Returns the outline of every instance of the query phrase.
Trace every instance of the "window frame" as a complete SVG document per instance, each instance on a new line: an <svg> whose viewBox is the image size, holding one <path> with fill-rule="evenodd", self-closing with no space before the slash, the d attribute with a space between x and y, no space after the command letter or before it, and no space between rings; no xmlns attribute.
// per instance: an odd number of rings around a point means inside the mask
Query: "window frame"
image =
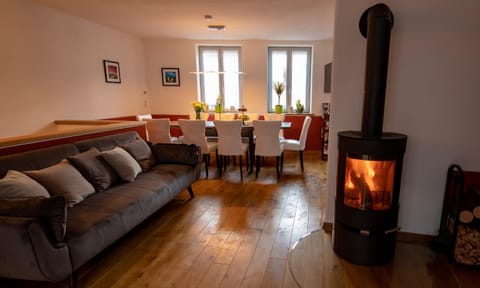
<svg viewBox="0 0 480 288"><path fill-rule="evenodd" d="M277 96L273 91L272 68L272 51L279 51L286 52L287 56L287 68L285 96L286 98L286 106L284 111L288 111L288 107L294 107L295 110L296 103L292 103L292 98L291 91L292 87L291 83L292 79L292 54L296 51L303 51L307 52L307 59L308 67L306 67L306 76L307 80L306 87L306 97L304 105L304 113L310 113L311 109L312 87L312 71L313 67L312 63L313 59L313 46L310 45L306 46L275 46L271 45L267 47L268 61L267 65L268 75L267 82L268 97L267 104L267 111L270 113L275 113L273 105Z"/></svg>
<svg viewBox="0 0 480 288"><path fill-rule="evenodd" d="M208 105L209 109L213 109L216 103L207 103L205 95L205 79L204 75L207 73L218 73L219 91L219 96L221 100L223 110L225 110L225 76L224 78L225 73L237 73L239 89L238 93L239 97L237 110L242 105L243 101L243 85L242 78L240 73L242 65L242 45L221 45L213 44L211 45L197 45L197 64L198 70L197 79L198 87L197 93L200 97L199 96L200 100ZM202 55L204 50L213 50L213 49L217 51L218 59L218 71L204 71L204 66L203 59ZM240 71L229 71L225 72L223 65L224 65L223 52L228 50L237 51L238 61L238 67Z"/></svg>

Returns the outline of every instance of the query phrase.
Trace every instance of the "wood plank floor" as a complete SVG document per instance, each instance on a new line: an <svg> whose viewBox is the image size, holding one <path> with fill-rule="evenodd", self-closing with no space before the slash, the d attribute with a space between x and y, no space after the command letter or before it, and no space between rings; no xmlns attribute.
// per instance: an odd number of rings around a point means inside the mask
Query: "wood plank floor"
<svg viewBox="0 0 480 288"><path fill-rule="evenodd" d="M188 192L183 193L158 212L79 271L79 287L105 288L112 287L299 287L292 276L288 262L289 252L294 243L305 234L320 229L326 201L326 162L322 161L319 152L305 152L305 173L301 173L296 152L286 154L283 174L277 182L273 163L268 161L255 182L254 174L245 177L241 184L238 167L230 166L221 179L215 178L215 167L209 169L211 179L205 180L203 172L201 180L192 185L197 197L188 202ZM480 270L461 267L447 263L444 256L433 252L423 245L417 244L399 245L403 250L395 256L395 262L403 263L399 269L393 264L375 268L351 265L336 256L331 250L331 236L323 231L316 234L321 240L315 251L322 254L322 272L317 274L320 259L304 253L301 271L305 271L311 287L405 287L403 279L417 269L427 272L413 274L414 287L478 287ZM52 285L2 280L0 287L60 287L66 283ZM365 276L367 271L374 271L380 275L380 285L371 285L371 279ZM443 267L445 272L436 268ZM393 273L397 276L388 278Z"/></svg>

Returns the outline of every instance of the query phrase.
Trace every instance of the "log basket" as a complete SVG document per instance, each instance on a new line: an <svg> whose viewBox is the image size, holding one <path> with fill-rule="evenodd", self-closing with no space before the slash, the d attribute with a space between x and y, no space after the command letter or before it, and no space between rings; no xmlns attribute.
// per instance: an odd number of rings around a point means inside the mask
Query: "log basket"
<svg viewBox="0 0 480 288"><path fill-rule="evenodd" d="M442 216L440 226L439 235L433 239L431 245L433 249L447 252L451 262L455 262L461 264L480 267L480 172L464 171L459 165L453 164L448 168L446 181Z"/></svg>

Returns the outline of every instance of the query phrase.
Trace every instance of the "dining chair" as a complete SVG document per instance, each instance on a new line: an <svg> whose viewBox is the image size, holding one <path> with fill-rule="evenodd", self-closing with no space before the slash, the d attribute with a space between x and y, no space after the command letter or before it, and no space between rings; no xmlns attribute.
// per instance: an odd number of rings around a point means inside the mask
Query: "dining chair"
<svg viewBox="0 0 480 288"><path fill-rule="evenodd" d="M151 114L139 114L141 115L136 115L136 120L139 121L144 121L148 119L153 119L153 118Z"/></svg>
<svg viewBox="0 0 480 288"><path fill-rule="evenodd" d="M241 132L242 128L242 120L215 120L214 123L218 136L218 155L219 157L217 163L219 177L223 176L222 175L222 170L225 169L226 171L227 157L230 156L239 156L240 164L240 173L241 181L243 181L242 157L245 153L246 157L246 165L248 168L248 154L249 144L242 142Z"/></svg>
<svg viewBox="0 0 480 288"><path fill-rule="evenodd" d="M280 173L283 168L283 152L284 148L283 141L278 137L281 127L281 121L254 120L253 124L255 136L255 150L256 178L258 178L262 157L276 157L276 164L277 180L280 176Z"/></svg>
<svg viewBox="0 0 480 288"><path fill-rule="evenodd" d="M285 119L285 114L283 113L279 114L275 113L268 113L264 115L264 120L269 121L282 121L282 123ZM284 135L282 128L281 130L280 128L279 134L280 140L286 139L284 137Z"/></svg>
<svg viewBox="0 0 480 288"><path fill-rule="evenodd" d="M182 131L183 135L183 143L188 144L193 144L199 146L201 150L205 164L206 178L208 178L208 168L210 164L210 153L215 151L217 153L218 142L211 142L207 141L205 134L206 125L205 120L196 120L178 119L178 123Z"/></svg>
<svg viewBox="0 0 480 288"><path fill-rule="evenodd" d="M166 118L159 118L155 119L145 119L146 124L147 134L147 140L153 143L178 143L178 137L172 137L170 133L170 119Z"/></svg>
<svg viewBox="0 0 480 288"><path fill-rule="evenodd" d="M303 152L305 148L307 136L311 121L312 120L310 116L306 116L303 123L302 128L299 139L286 139L283 141L284 145L284 150L293 151L299 151L299 155L301 166L302 173L304 171L303 154Z"/></svg>
<svg viewBox="0 0 480 288"><path fill-rule="evenodd" d="M136 120L139 121L144 121L153 119L152 115L150 114L138 114L140 115L136 115ZM146 132L146 140L149 141L150 137L149 133L148 128L149 127L145 126Z"/></svg>

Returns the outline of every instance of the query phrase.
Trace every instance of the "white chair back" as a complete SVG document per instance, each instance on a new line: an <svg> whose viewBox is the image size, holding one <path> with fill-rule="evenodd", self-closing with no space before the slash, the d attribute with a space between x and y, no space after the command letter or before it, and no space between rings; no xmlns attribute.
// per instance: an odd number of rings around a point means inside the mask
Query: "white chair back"
<svg viewBox="0 0 480 288"><path fill-rule="evenodd" d="M254 133L256 138L255 143L255 156L280 156L283 151L283 145L279 138L279 134L281 127L281 121L253 120Z"/></svg>
<svg viewBox="0 0 480 288"><path fill-rule="evenodd" d="M148 140L153 143L171 143L172 139L170 133L170 120L167 118L161 118L159 119L149 119L145 120L146 122L146 126L148 134Z"/></svg>
<svg viewBox="0 0 480 288"><path fill-rule="evenodd" d="M179 119L178 122L183 134L183 143L188 144L194 144L200 146L202 154L206 154L209 153L209 147L205 133L206 124L205 120L195 120Z"/></svg>
<svg viewBox="0 0 480 288"><path fill-rule="evenodd" d="M142 115L137 115L136 117L137 121L144 121L148 119L152 119L152 115L150 114L140 114Z"/></svg>
<svg viewBox="0 0 480 288"><path fill-rule="evenodd" d="M264 115L264 119L268 121L281 121L283 122L285 118L285 114L281 113L283 114L271 113L269 113ZM280 130L278 135L282 140L284 137L284 135L283 130Z"/></svg>
<svg viewBox="0 0 480 288"><path fill-rule="evenodd" d="M139 121L144 121L148 119L152 119L152 115L150 114L139 114L141 115L136 115L136 120ZM149 128L145 127L146 131L146 140L149 141L150 141L149 138L149 134L148 129Z"/></svg>
<svg viewBox="0 0 480 288"><path fill-rule="evenodd" d="M246 145L242 143L241 133L242 125L242 120L215 120L214 123L217 131L218 137L218 154L221 155L233 156L234 155L242 155L244 150L242 147Z"/></svg>
<svg viewBox="0 0 480 288"><path fill-rule="evenodd" d="M299 141L299 150L304 150L305 148L308 132L312 118L310 116L306 116L304 120L300 136Z"/></svg>

